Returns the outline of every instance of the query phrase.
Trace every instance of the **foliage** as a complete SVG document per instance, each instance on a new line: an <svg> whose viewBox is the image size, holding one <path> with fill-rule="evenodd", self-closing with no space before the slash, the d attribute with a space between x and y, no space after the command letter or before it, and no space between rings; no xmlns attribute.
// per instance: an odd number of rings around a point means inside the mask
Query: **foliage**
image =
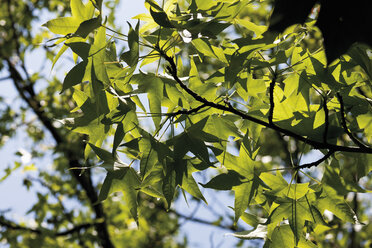
<svg viewBox="0 0 372 248"><path fill-rule="evenodd" d="M1 185L0 234L0 247L150 247L154 245L158 247L183 247L187 243L176 239L179 227L177 214L172 216L164 212L164 204L141 194L138 199L142 204L139 208L141 229L137 229L137 224L131 217L131 212L123 205L124 200L122 194L117 194L103 203L98 202L98 190L102 185L101 179L104 175L104 171L87 169L83 173L73 167L90 166L99 162L94 156L88 156L84 161L84 136L68 131L55 119L63 119L69 116L70 107L74 105L72 95L68 90L60 95L62 82L58 78L64 69L55 64L56 75L50 73L50 68L54 60L65 57L55 53L49 43L44 47L40 47L41 41L52 38L45 27L40 31L42 18L46 16L65 15L70 11L69 2L56 0L40 1L11 1L5 0L0 3L0 62L2 91L0 101L0 144L3 148L0 178ZM79 21L88 20L95 10L91 4L82 9L81 1L72 1L72 11ZM4 209L9 201L13 202L13 198L17 198L25 214L9 209ZM111 11L119 1L105 1L105 8ZM113 26L112 14L108 14L107 23ZM23 194L17 195L22 184L27 191ZM10 153L11 148L18 150L14 156ZM67 58L64 65L70 64Z"/></svg>
<svg viewBox="0 0 372 248"><path fill-rule="evenodd" d="M57 41L62 42L80 57L77 64L67 75L63 84L63 90L71 90L76 103L75 112L80 112L70 121L65 123L70 129L89 136L89 144L85 149L85 158L92 151L104 162L100 165L108 171L98 199L105 200L111 192L122 190L133 218L138 219L136 197L141 192L160 199L170 208L177 188L205 202L193 173L216 169L219 174L201 186L217 190L232 190L235 194L235 223L241 218L255 229L232 235L245 239L265 238L265 247L312 247L346 242L335 237L328 244L329 234L335 232L341 222L360 226L360 218L344 197L351 193L368 192L359 181L371 171L371 143L372 135L371 94L372 66L369 48L360 44L351 47L347 53L334 61L327 61L325 50L320 45L308 46L311 32L317 34L316 15L309 16L301 27L292 26L276 37L268 31L268 14L266 1L245 0L235 1L182 1L170 0L159 6L155 1L145 0L149 13L136 16L138 24L126 35L109 28L102 18L101 2L97 0L95 14L83 20L73 17L63 17L49 21L45 25L51 31L64 37ZM266 161L264 154L275 158L275 151L264 149L276 133L284 146L285 159ZM302 155L311 154L318 149L323 155L308 163L300 164ZM243 13L265 11L257 23ZM111 149L103 148L102 144L110 135L114 136ZM127 41L127 49L119 54L115 48ZM143 116L151 116L153 125L139 119ZM131 160L130 164L123 163L120 159L123 155ZM325 217L326 210L334 214L330 220ZM326 38L329 30L322 29ZM322 170L314 170L318 165Z"/></svg>
<svg viewBox="0 0 372 248"><path fill-rule="evenodd" d="M196 198L207 203L194 176L212 171L217 174L207 182L200 182L201 187L217 190L230 190L234 192L234 221L241 219L254 229L231 234L242 239L265 239L264 247L304 247L369 246L371 230L365 206L358 199L359 193L366 193L370 183L367 178L371 170L372 111L371 106L372 65L370 48L362 44L354 44L347 53L333 61L327 61L326 52L321 44L316 15L310 15L302 26L293 25L277 36L269 32L269 12L272 2L261 0L192 0L186 1L168 0L160 6L154 0L145 0L148 13L137 15L138 25L130 25L128 34L120 33L105 20L101 1L89 1L85 5L79 0L71 0L71 17L61 17L48 21L44 26L57 35L56 44L61 44L59 55L68 49L73 51L76 64L66 76L62 85L62 95L71 94L75 104L69 117L61 120L65 127L90 138L80 159L88 161L93 152L103 162L95 165L108 171L98 195L98 201L110 201L112 192L122 191L127 211L137 223L141 217L137 209L142 205L138 198L143 194L163 200L166 208L170 209L178 188ZM312 161L302 163L303 155ZM325 38L328 31L322 30ZM125 50L116 49L125 46Z"/></svg>

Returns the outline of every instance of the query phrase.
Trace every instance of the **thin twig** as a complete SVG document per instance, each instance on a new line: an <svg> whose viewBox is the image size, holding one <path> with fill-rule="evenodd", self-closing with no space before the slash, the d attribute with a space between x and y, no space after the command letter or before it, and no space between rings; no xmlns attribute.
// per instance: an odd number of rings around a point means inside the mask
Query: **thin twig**
<svg viewBox="0 0 372 248"><path fill-rule="evenodd" d="M168 116L175 116L184 114L187 115L196 113L203 108L207 107L207 105L203 104L195 108L187 110L180 110L176 112L172 113L168 113L164 115Z"/></svg>
<svg viewBox="0 0 372 248"><path fill-rule="evenodd" d="M317 166L323 162L327 159L333 154L334 154L335 151L331 150L329 150L329 152L324 156L320 159L314 162L301 165L302 166L298 166L294 169L298 170L306 168L310 168L314 166Z"/></svg>
<svg viewBox="0 0 372 248"><path fill-rule="evenodd" d="M220 225L216 225L216 222L212 221L209 221L195 217L191 216L187 216L183 214L172 209L171 209L168 211L173 213L180 218L181 218L194 222L201 224L208 225L208 226L212 226L223 229L228 230L236 231L238 229L232 225L230 226Z"/></svg>
<svg viewBox="0 0 372 248"><path fill-rule="evenodd" d="M0 81L3 81L11 79L11 77L9 76L4 77L0 78Z"/></svg>

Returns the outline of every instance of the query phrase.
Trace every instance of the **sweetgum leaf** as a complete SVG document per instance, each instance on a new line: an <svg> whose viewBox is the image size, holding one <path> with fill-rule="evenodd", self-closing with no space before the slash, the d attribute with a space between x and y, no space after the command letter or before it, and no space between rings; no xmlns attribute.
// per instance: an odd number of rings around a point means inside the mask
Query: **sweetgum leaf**
<svg viewBox="0 0 372 248"><path fill-rule="evenodd" d="M174 27L172 23L170 21L166 13L162 11L160 12L153 11L153 10L154 9L150 8L150 12L152 17L157 24L163 27L168 28L172 28Z"/></svg>
<svg viewBox="0 0 372 248"><path fill-rule="evenodd" d="M75 34L84 38L85 38L94 30L100 27L101 25L101 17L96 17L98 18L93 18L82 22L79 26L75 33Z"/></svg>
<svg viewBox="0 0 372 248"><path fill-rule="evenodd" d="M228 170L228 173L224 173L220 174L213 178L212 178L208 183L204 184L199 183L205 188L210 188L220 190L231 190L233 186L237 186L243 183L240 181L244 178L236 172L232 170Z"/></svg>
<svg viewBox="0 0 372 248"><path fill-rule="evenodd" d="M66 76L63 82L62 90L61 93L75 85L76 85L82 82L87 64L87 61L83 61L73 67Z"/></svg>

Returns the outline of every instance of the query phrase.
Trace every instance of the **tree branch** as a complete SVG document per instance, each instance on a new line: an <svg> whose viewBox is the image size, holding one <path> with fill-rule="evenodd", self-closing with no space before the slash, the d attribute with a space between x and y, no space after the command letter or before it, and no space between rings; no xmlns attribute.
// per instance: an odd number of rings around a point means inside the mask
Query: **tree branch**
<svg viewBox="0 0 372 248"><path fill-rule="evenodd" d="M328 138L329 122L329 111L327 105L327 100L325 96L323 99L323 109L325 113L325 124L323 136L323 141L326 145L328 142Z"/></svg>
<svg viewBox="0 0 372 248"><path fill-rule="evenodd" d="M273 126L274 126L273 120L274 112L274 106L275 108L274 101L274 90L276 82L276 73L273 72L273 78L271 82L270 83L269 91L270 105L268 118L269 120L269 124Z"/></svg>
<svg viewBox="0 0 372 248"><path fill-rule="evenodd" d="M0 78L0 81L3 81L11 79L11 77L9 76L4 77Z"/></svg>
<svg viewBox="0 0 372 248"><path fill-rule="evenodd" d="M20 225L6 219L2 216L0 216L0 226L3 226L9 229L17 231L25 231L38 234L39 235L43 234L53 236L64 236L72 234L76 232L78 232L83 229L87 229L94 226L96 224L92 223L88 223L82 224L77 225L70 229L60 232L54 232L53 230L45 229L36 229L23 226Z"/></svg>
<svg viewBox="0 0 372 248"><path fill-rule="evenodd" d="M203 108L207 107L207 105L203 104L195 108L187 110L180 110L176 112L172 113L168 113L165 115L170 116L175 116L184 114L187 115L196 113Z"/></svg>
<svg viewBox="0 0 372 248"><path fill-rule="evenodd" d="M168 56L164 51L159 50L160 55L170 64L167 68L169 72L172 76L175 81L179 84L181 88L194 98L194 99L207 106L234 114L244 119L251 121L289 136L306 143L312 146L316 149L328 149L334 151L338 151L356 153L365 153L372 154L372 148L366 147L356 147L342 146L331 144L321 142L304 137L294 132L266 122L242 112L240 110L233 108L229 103L227 106L212 102L209 101L192 90L185 85L180 79L177 74L177 68L175 63L172 57Z"/></svg>
<svg viewBox="0 0 372 248"><path fill-rule="evenodd" d="M3 58L7 65L14 85L23 100L24 100L37 116L40 121L51 134L56 143L56 147L61 149L65 156L69 161L69 168L74 167L83 166L80 161L81 154L77 151L70 148L66 145L64 145L67 141L57 128L54 127L51 120L44 111L36 95L33 87L34 83L30 78L25 67L21 54L18 34L15 25L15 23L10 6L12 1L8 0L7 2L8 6L9 18L13 27L12 38L11 40L15 42L17 55L21 60L20 68L24 71L26 80L24 79L14 63L12 63L8 57ZM83 188L88 198L95 215L96 220L104 220L95 222L94 225L102 247L109 248L113 248L114 246L109 235L102 204L97 202L98 200L98 196L90 175L90 173L85 173L81 175L78 170L70 170L71 174Z"/></svg>
<svg viewBox="0 0 372 248"><path fill-rule="evenodd" d="M352 141L361 148L368 148L368 147L359 141L350 131L347 126L346 121L346 117L344 108L344 104L342 96L338 93L336 95L340 104L340 108L341 122L343 128L345 132Z"/></svg>
<svg viewBox="0 0 372 248"><path fill-rule="evenodd" d="M323 162L327 159L333 154L334 154L335 151L331 150L327 153L327 154L320 159L314 162L306 164L300 165L302 166L297 166L295 169L297 170L306 168L310 168L314 166L317 166Z"/></svg>
<svg viewBox="0 0 372 248"><path fill-rule="evenodd" d="M26 227L20 226L22 225L17 224L5 219L5 217L1 216L0 217L0 225L12 230L17 230L30 232L38 234L40 234L42 233L41 230Z"/></svg>
<svg viewBox="0 0 372 248"><path fill-rule="evenodd" d="M187 220L201 224L205 225L212 226L222 229L228 230L237 231L237 228L232 225L230 226L221 225L217 225L215 222L211 221L209 221L191 216L187 216L181 213L171 209L170 208L169 212L173 213L179 217L183 219Z"/></svg>

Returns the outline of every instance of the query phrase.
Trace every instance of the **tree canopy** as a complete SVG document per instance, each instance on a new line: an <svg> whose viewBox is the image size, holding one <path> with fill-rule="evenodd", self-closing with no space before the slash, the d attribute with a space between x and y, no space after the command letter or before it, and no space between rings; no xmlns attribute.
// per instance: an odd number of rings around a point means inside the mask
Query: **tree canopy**
<svg viewBox="0 0 372 248"><path fill-rule="evenodd" d="M74 103L71 93L59 94L63 80L63 72L55 74L50 72L51 65L57 54L51 47L41 46L43 39L51 39L47 29L41 27L41 21L45 22L45 18L70 13L70 2L56 0L40 1L1 1L0 8L0 78L2 90L0 94L0 141L2 161L0 176L0 247L153 247L184 247L185 241L176 239L179 230L178 215L171 216L164 211L164 204L141 194L141 229L137 229L130 212L122 203L122 196L118 194L103 203L98 201L98 190L102 184L101 179L104 171L87 169L83 172L71 168L95 165L99 162L94 156L84 157L85 137L64 128L57 120L67 118ZM109 24L115 26L112 21L113 9L119 1L112 1L105 4L106 9L112 13L107 15ZM53 70L62 71L66 70L57 64ZM11 206L8 202L15 202L22 206ZM67 58L64 64L72 63ZM13 209L25 209L18 212Z"/></svg>
<svg viewBox="0 0 372 248"><path fill-rule="evenodd" d="M242 220L253 228L231 233L234 237L245 240L262 240L263 247L367 247L371 245L371 228L368 202L362 193L369 193L372 149L372 60L370 36L359 29L351 30L347 22L363 7L358 22L367 18L368 1L358 7L352 4L331 11L325 1L307 1L291 19L285 18L296 11L283 5L285 1L245 0L170 0L159 3L153 0L144 1L148 12L135 16L136 24L129 24L129 33L124 33L114 25L111 17L114 9L103 8L103 0L70 0L71 15L64 14L43 24L55 36L47 43L58 51L53 57L53 64L58 65L62 54L70 49L75 64L60 84L54 84L54 91L71 104L60 107L65 114L52 116L63 125L53 133L51 119L45 117L50 106L32 108L55 139L60 154L69 158L67 167L87 193L79 199L89 200L97 218L103 221L94 223L99 234L109 236L103 215L99 215L105 202L112 202L114 192L122 191L123 200L116 204L142 228L140 219L146 218L146 211L139 211L147 201L153 201L165 208L157 214L173 211L172 204L178 192L211 205L200 189L234 192L234 206L230 206L235 224ZM104 168L106 173L98 194L88 195L95 188L81 180L91 180L92 168ZM6 64L21 88L28 86L9 59ZM333 24L337 26L342 36L331 35ZM35 103L24 95L23 99L32 107ZM332 18L331 26L325 24L325 18ZM196 175L211 177L203 181ZM101 242L105 248L113 245ZM348 37L338 42L338 37ZM111 215L112 207L105 214ZM118 240L116 245L123 246Z"/></svg>

